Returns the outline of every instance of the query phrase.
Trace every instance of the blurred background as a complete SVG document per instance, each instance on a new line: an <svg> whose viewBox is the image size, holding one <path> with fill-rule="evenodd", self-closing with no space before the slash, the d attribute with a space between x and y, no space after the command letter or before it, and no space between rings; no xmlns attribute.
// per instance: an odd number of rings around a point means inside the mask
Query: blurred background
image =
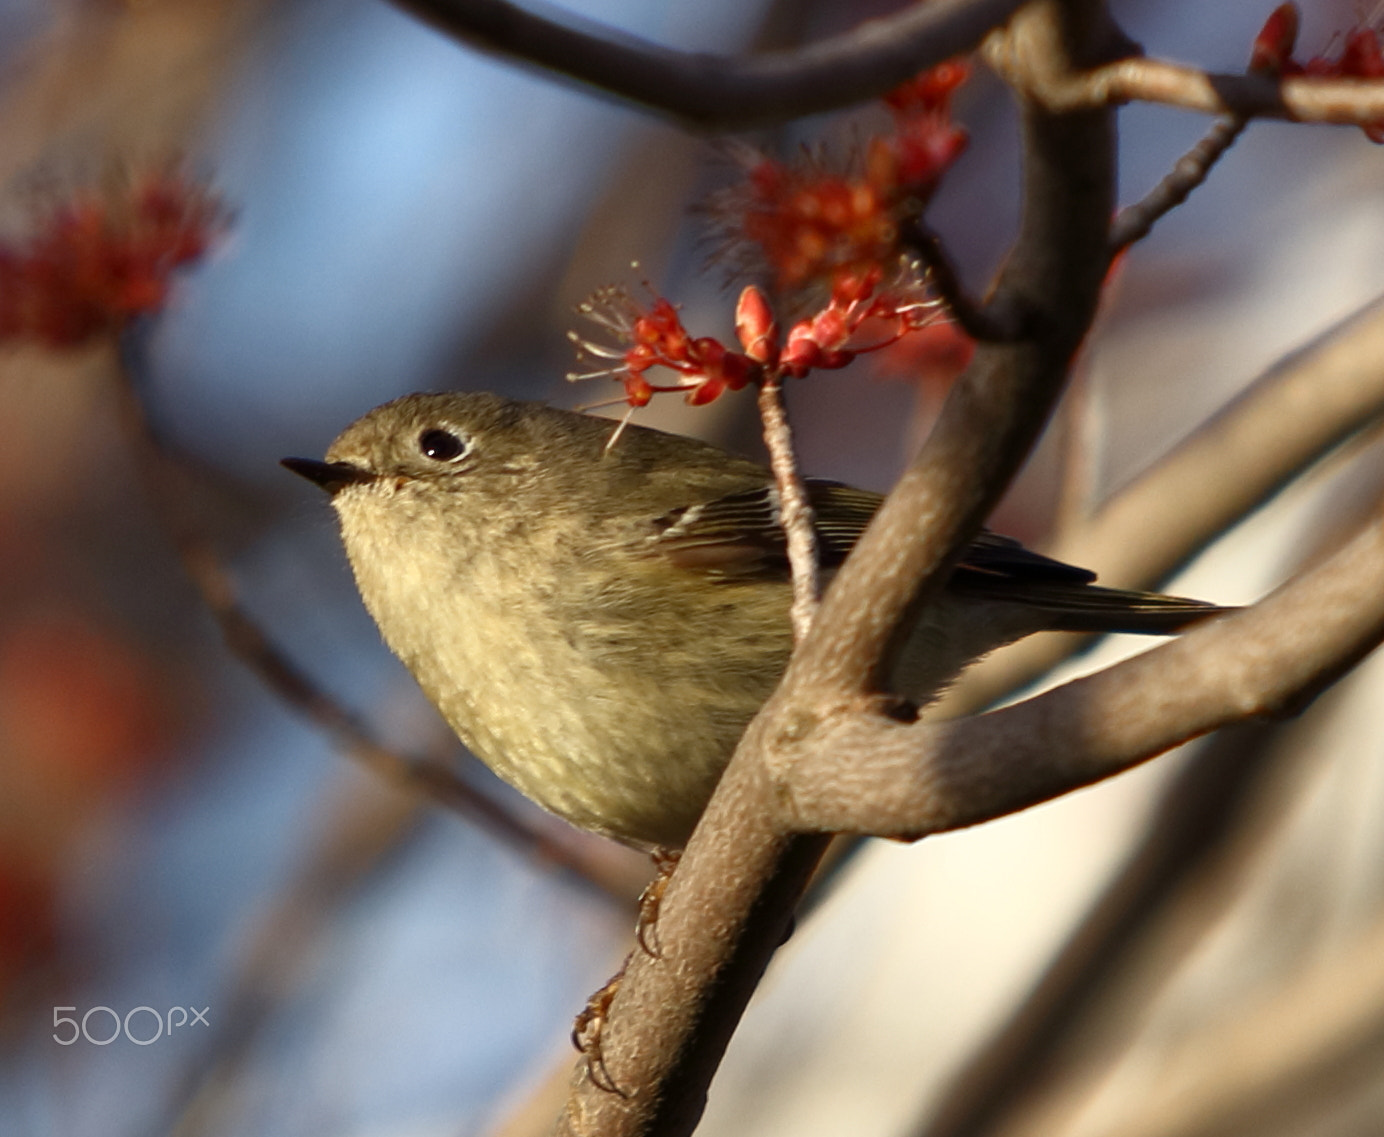
<svg viewBox="0 0 1384 1137"><path fill-rule="evenodd" d="M225 649L142 490L104 353L8 348L0 356L0 1124L4 1134L413 1135L545 1132L557 1110L551 1075L570 1066L570 1020L628 950L643 860L562 830L457 753L463 777L599 867L595 882L356 768ZM154 428L199 466L198 521L225 557L245 606L315 681L401 749L437 748L447 735L361 610L322 495L278 467L282 455L316 456L359 413L412 389L484 389L576 407L609 394L566 384L575 305L601 285L650 279L696 333L728 335L733 297L689 208L733 174L724 151L658 120L462 48L380 0L0 0L0 230L21 234L29 207L120 166L183 160L232 207L228 239L181 284L136 376ZM1384 901L1384 789L1379 664L1369 660L1297 721L1210 744L1251 770L1218 844L1120 956L1118 974L1065 1037L1026 1104L966 1132L1360 1134L1384 1132L1384 995L1365 981ZM778 956L713 1088L705 1134L930 1133L956 1073L1010 1014L1097 896L1110 901L1188 755L1179 754L1022 816L910 846L867 845ZM1094 502L1126 482L1273 362L1384 291L1384 154L1354 129L1255 124L1202 188L1126 258L1080 366L1085 483ZM886 490L925 432L946 381L875 361L794 386L789 397L807 472ZM1227 604L1253 602L1379 498L1382 454L1365 438L1233 531L1168 588ZM973 289L982 288L1017 224L1016 120L1001 86L979 69L956 104L973 140L929 213ZM580 1L571 10L676 47L730 53L832 35L890 4ZM1298 1079L1244 1090L1231 1114L1183 1109L1226 1073L1229 1027L1270 1022L1289 1036L1341 991L1360 1005L1351 1033L1323 1041ZM1243 68L1265 4L1125 1L1111 7L1148 52L1225 72ZM1153 185L1206 126L1198 116L1136 106L1122 112L1124 201ZM1045 446L992 522L998 530L1040 543L1057 509L1062 447ZM636 420L756 450L752 398L694 410L660 399ZM751 139L784 151L824 137L841 154L883 120L869 108ZM1316 54L1359 13L1338 0L1306 11L1301 55ZM1142 645L1115 643L1072 664L1086 669Z"/></svg>

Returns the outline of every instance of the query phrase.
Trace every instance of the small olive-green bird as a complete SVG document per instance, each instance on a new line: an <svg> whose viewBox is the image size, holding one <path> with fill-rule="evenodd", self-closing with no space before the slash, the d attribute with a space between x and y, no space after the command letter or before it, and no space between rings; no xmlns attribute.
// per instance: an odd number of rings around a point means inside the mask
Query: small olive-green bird
<svg viewBox="0 0 1384 1137"><path fill-rule="evenodd" d="M346 428L321 461L289 457L283 464L330 493L359 592L386 640L465 744L500 776L543 807L577 825L637 846L683 846L745 727L781 677L792 647L789 571L773 476L765 467L700 441L629 425L611 446L615 422L482 393L410 395L379 407ZM941 598L919 614L889 679L891 690L913 700L930 699L972 660L999 646L1041 629L1166 634L1221 610L1200 601L1093 586L1094 574L1029 551L1011 539L985 532L968 547ZM808 481L824 571L841 564L883 498L829 481Z"/></svg>

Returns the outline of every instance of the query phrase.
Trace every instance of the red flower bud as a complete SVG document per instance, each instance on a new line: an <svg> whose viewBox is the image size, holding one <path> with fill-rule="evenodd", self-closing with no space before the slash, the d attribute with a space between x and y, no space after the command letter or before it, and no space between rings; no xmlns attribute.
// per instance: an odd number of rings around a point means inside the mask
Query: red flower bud
<svg viewBox="0 0 1384 1137"><path fill-rule="evenodd" d="M1384 76L1384 55L1381 51L1378 32L1371 28L1359 28L1347 34L1340 61L1341 74L1346 77L1372 79Z"/></svg>
<svg viewBox="0 0 1384 1137"><path fill-rule="evenodd" d="M757 363L772 365L777 355L779 329L769 302L759 288L751 284L743 290L738 300L736 312L736 328L738 339L747 357Z"/></svg>
<svg viewBox="0 0 1384 1137"><path fill-rule="evenodd" d="M1249 66L1250 71L1271 74L1280 74L1290 62L1298 34L1300 18L1297 6L1292 3L1285 3L1276 8L1270 15L1253 42Z"/></svg>

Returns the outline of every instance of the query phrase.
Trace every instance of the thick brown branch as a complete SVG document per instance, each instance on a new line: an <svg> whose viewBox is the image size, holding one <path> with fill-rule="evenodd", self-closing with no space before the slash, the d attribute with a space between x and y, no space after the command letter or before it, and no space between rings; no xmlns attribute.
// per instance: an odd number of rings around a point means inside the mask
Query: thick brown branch
<svg viewBox="0 0 1384 1137"><path fill-rule="evenodd" d="M1093 211L1109 208L1114 183L1107 161L1114 148L1109 122L1101 113L1054 118L1029 107L1026 114L1025 216L1019 239L993 295L995 309L1028 312L1030 338L1011 344L979 344L971 367L955 387L927 444L897 485L827 593L808 648L790 664L790 681L800 684L802 701L816 708L878 688L893 643L912 609L946 578L956 549L976 532L1042 430L1063 383L1070 360L1090 323L1108 260L1106 221Z"/></svg>
<svg viewBox="0 0 1384 1137"><path fill-rule="evenodd" d="M1103 583L1127 588L1153 587L1325 454L1384 413L1384 301L1375 301L1278 363L1149 470L1107 502L1092 518L1066 528L1046 551L1063 560L1095 568ZM1074 648L1069 637L1036 637L977 665L936 709L942 716L955 716L984 707L1046 672Z"/></svg>
<svg viewBox="0 0 1384 1137"><path fill-rule="evenodd" d="M748 129L859 103L880 95L918 72L973 48L1023 4L1023 0L940 0L907 6L893 16L867 22L847 34L791 51L770 52L741 59L668 49L566 13L555 19L501 0L394 0L398 4L444 32L472 46L567 77L705 130Z"/></svg>
<svg viewBox="0 0 1384 1137"><path fill-rule="evenodd" d="M779 691L750 726L670 882L660 914L661 959L635 953L610 1010L603 1046L606 1067L623 1094L602 1093L579 1067L561 1131L585 1134L687 1133L700 1115L708 1082L758 978L789 922L793 907L826 839L789 837L776 822L778 789L767 773L766 753L791 744L832 748L822 718L867 696L899 625L948 571L956 547L970 536L1018 466L1056 398L1068 361L1088 325L1107 264L1107 240L1113 193L1113 138L1110 117L1102 112L1056 118L1024 106L1026 211L1020 237L995 292L1036 314L1032 338L1016 344L982 347L968 375L955 389L937 431L832 586ZM1035 49L1089 62L1110 38L1098 3L1033 4L1020 15Z"/></svg>
<svg viewBox="0 0 1384 1137"><path fill-rule="evenodd" d="M781 754L776 772L789 813L801 829L864 833L907 838L963 827L1008 814L1110 776L1222 725L1294 712L1384 639L1384 521L1377 519L1330 560L1305 573L1254 607L1215 619L1154 650L1011 707L954 723L901 725L871 714L844 718L825 730L830 744Z"/></svg>

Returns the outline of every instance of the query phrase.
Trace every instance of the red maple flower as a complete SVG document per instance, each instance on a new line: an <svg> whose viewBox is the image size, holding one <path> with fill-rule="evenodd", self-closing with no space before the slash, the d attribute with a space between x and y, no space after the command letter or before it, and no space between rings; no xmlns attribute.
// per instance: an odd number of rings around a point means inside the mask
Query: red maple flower
<svg viewBox="0 0 1384 1137"><path fill-rule="evenodd" d="M819 156L795 166L756 153L746 159L743 182L717 195L709 209L741 268L767 270L777 290L819 297L813 314L792 324L784 335L769 299L754 285L742 290L736 312L737 351L710 337L692 337L673 304L653 294L642 304L621 288L602 289L578 311L615 337L615 344L593 342L569 333L581 356L600 360L604 366L568 379L610 378L622 383L625 403L642 407L658 392L682 391L689 403L702 404L750 383L781 376L802 377L814 370L843 368L862 353L877 351L938 320L941 305L929 292L926 275L899 238L904 224L920 212L943 174L965 147L967 135L950 121L951 98L969 74L966 63L954 60L915 77L885 97L895 130L871 140L852 170L833 173ZM672 381L654 382L649 376L656 367L673 373Z"/></svg>
<svg viewBox="0 0 1384 1137"><path fill-rule="evenodd" d="M964 150L968 140L967 132L951 122L951 100L954 93L969 77L969 65L963 59L953 59L922 73L888 93L883 99L895 118L895 135L876 139L877 162L885 153L892 157L894 168L891 172L877 171L873 178L882 185L894 185L896 193L913 197L919 206L930 197L941 177Z"/></svg>
<svg viewBox="0 0 1384 1137"><path fill-rule="evenodd" d="M645 406L656 392L682 391L691 405L709 403L726 390L739 390L760 373L760 365L747 355L730 350L712 337L692 337L683 326L677 308L668 300L653 295L648 306L642 305L622 287L612 286L600 290L577 310L615 336L615 346L582 339L574 332L568 333L581 358L609 360L609 365L588 373L568 374L571 381L605 377L619 380L625 388L625 400L632 406ZM674 373L672 383L650 383L645 373L658 366Z"/></svg>
<svg viewBox="0 0 1384 1137"><path fill-rule="evenodd" d="M708 205L726 251L746 269L767 271L777 289L787 291L818 283L832 288L838 275L859 275L896 260L901 250L899 235L902 224L922 210L943 175L966 147L967 133L951 121L951 96L969 74L966 63L953 60L916 77L884 97L894 122L893 132L871 138L860 155L842 171L832 171L823 155L811 155L795 165L746 150L743 181L715 195Z"/></svg>
<svg viewBox="0 0 1384 1137"><path fill-rule="evenodd" d="M712 337L693 337L685 328L674 304L653 294L648 304L640 304L622 287L603 288L578 311L616 337L614 345L585 340L573 332L568 334L581 356L606 361L606 365L590 372L569 374L569 380L614 379L623 384L623 400L633 406L645 406L655 393L680 391L696 406L775 374L801 378L813 370L844 368L860 354L880 350L939 319L940 303L927 292L926 282L912 262L903 262L889 277L877 266L861 274L838 273L829 301L814 315L796 322L780 340L780 325L766 296L753 284L742 291L736 309L736 329L742 351L733 350ZM672 382L653 383L647 373L660 366L674 374Z"/></svg>
<svg viewBox="0 0 1384 1137"><path fill-rule="evenodd" d="M0 342L33 342L56 348L77 346L101 335L116 334L135 318L156 313L167 304L173 271L201 259L224 228L227 216L219 201L184 176L160 171L126 183L117 191L83 194L39 214L28 241L0 243Z"/></svg>

